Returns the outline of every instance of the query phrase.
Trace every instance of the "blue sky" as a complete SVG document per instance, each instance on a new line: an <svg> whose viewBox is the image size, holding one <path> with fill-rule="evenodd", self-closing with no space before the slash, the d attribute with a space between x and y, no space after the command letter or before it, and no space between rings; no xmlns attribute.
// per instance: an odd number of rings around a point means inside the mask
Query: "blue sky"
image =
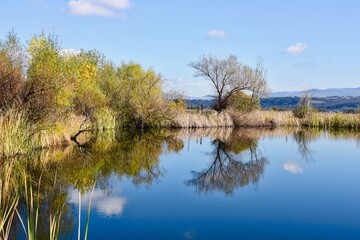
<svg viewBox="0 0 360 240"><path fill-rule="evenodd" d="M0 39L13 28L24 43L34 34L43 32L59 34L63 48L76 49L98 49L117 64L131 60L152 68L162 74L167 81L167 87L183 90L190 96L201 96L212 93L212 88L206 80L194 78L192 70L186 65L204 54L215 54L221 57L226 57L230 54L236 54L241 62L248 64L255 64L258 58L262 56L270 89L274 91L293 90L302 90L310 88L349 87L360 87L360 66L359 62L360 50L360 1L354 0L335 1L307 0L298 1L274 0L184 0L180 1L158 0L19 0L15 1L3 1L0 6Z"/></svg>

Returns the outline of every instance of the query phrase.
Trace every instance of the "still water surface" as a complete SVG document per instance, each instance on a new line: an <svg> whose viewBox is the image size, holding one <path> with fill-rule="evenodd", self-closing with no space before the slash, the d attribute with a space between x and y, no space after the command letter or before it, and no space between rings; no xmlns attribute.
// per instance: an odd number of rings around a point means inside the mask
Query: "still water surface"
<svg viewBox="0 0 360 240"><path fill-rule="evenodd" d="M37 235L47 239L50 214L56 215L55 206L61 204L60 239L77 239L79 225L83 239L88 221L88 239L280 239L360 239L360 132L328 132L312 130L284 130L219 129L213 130L166 132L157 132L141 134L109 133L103 134L79 147L74 145L62 150L53 150L32 156L39 164L29 167L30 175L37 179L42 176L40 186L36 180L33 184L41 188L39 231ZM15 219L12 232L14 239L24 239L25 235L20 223ZM22 217L26 215L26 206L22 203ZM41 164L46 165L46 172L39 171Z"/></svg>

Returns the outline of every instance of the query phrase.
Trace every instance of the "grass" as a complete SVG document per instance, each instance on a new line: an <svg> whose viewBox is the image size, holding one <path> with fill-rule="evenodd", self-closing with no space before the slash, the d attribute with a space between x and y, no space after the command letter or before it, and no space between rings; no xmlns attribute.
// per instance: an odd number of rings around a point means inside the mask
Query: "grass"
<svg viewBox="0 0 360 240"><path fill-rule="evenodd" d="M304 126L313 127L334 128L340 128L359 129L360 127L360 115L358 114L354 114L332 113L313 113L308 117L303 120L302 125Z"/></svg>
<svg viewBox="0 0 360 240"><path fill-rule="evenodd" d="M316 127L330 129L335 128L360 129L360 114L352 114L321 112L314 112L303 118L298 118L290 111L262 111L258 110L250 112L239 112L229 110L219 113L211 111L205 113L187 112L188 113L178 115L174 120L173 126L183 128L194 128L217 127L294 127Z"/></svg>
<svg viewBox="0 0 360 240"><path fill-rule="evenodd" d="M26 115L22 112L18 111L13 108L5 113L0 114L0 155L5 156L12 156L23 153L28 149L34 147L34 141L33 137L32 127L27 120Z"/></svg>
<svg viewBox="0 0 360 240"><path fill-rule="evenodd" d="M95 115L96 127L99 131L104 130L111 129L115 129L116 125L116 119L115 114L111 109L107 108L103 108L96 112Z"/></svg>
<svg viewBox="0 0 360 240"><path fill-rule="evenodd" d="M32 123L28 118L25 112L17 109L10 109L5 112L0 110L0 158L8 157L12 157L25 154L35 149L41 149L53 146L62 146L69 145L70 141L70 136L77 132L83 120L81 117L72 115L65 120L60 120L54 123ZM104 114L101 121L101 127L105 124L111 124L106 129L114 128L115 120Z"/></svg>
<svg viewBox="0 0 360 240"><path fill-rule="evenodd" d="M19 188L14 176L18 173L13 169L17 163L14 159L7 159L0 163L0 223L0 239L4 240L9 239L10 230L16 211L19 201L20 193L15 190Z"/></svg>
<svg viewBox="0 0 360 240"><path fill-rule="evenodd" d="M187 112L180 114L173 119L173 123L172 126L174 127L185 128L200 128L223 127L233 127L234 125L233 121L231 117L228 112L224 112L218 113L215 111L207 111L199 113L198 113L191 111L187 111Z"/></svg>
<svg viewBox="0 0 360 240"><path fill-rule="evenodd" d="M63 128L58 129L61 123L52 124L52 127L47 127L43 124L37 123L31 123L24 112L16 109L11 109L5 112L0 112L0 157L10 157L24 154L34 149L45 148L51 146L57 146L62 145L65 141L64 132Z"/></svg>
<svg viewBox="0 0 360 240"><path fill-rule="evenodd" d="M229 127L316 127L330 129L337 128L360 129L360 114L329 113L313 112L302 118L298 118L290 111L265 111L257 110L249 112L242 112L234 111L230 109L219 113L215 111L204 111L200 112L190 111L179 111L177 115L173 118L171 124L162 128L174 127L177 128L206 128ZM5 112L0 112L0 157L7 157L24 154L34 149L45 148L52 146L68 145L70 141L70 137L79 131L79 127L84 120L79 116L71 115L54 123L31 123L28 119L25 113L16 109L10 109ZM102 132L107 129L114 129L118 128L114 112L106 108L103 108L95 114L93 122L89 122L87 127L91 128L93 132Z"/></svg>

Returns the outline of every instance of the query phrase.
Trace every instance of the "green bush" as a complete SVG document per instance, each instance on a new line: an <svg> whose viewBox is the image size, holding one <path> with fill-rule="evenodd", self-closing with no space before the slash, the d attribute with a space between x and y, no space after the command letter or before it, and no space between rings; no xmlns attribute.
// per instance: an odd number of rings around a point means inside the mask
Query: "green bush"
<svg viewBox="0 0 360 240"><path fill-rule="evenodd" d="M261 108L260 105L260 100L254 97L252 97L242 92L239 92L230 97L228 105L233 107L237 110L239 111L243 111L250 112L248 111L258 110Z"/></svg>
<svg viewBox="0 0 360 240"><path fill-rule="evenodd" d="M314 108L313 108L309 106L300 106L296 107L296 108L292 110L292 112L294 116L295 117L301 119L303 119L307 117L313 113L314 112Z"/></svg>

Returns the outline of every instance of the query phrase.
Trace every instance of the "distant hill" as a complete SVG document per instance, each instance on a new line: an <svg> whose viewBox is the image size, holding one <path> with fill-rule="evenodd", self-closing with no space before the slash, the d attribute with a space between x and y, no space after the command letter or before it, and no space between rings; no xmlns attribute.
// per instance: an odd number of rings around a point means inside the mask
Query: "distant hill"
<svg viewBox="0 0 360 240"><path fill-rule="evenodd" d="M355 111L359 108L360 104L360 97L313 97L311 100L311 105L315 108L319 110L325 111L344 112ZM301 97L294 96L296 97L279 97L265 98L261 99L260 103L262 108L267 109L277 108L280 109L292 109L298 106L299 101Z"/></svg>
<svg viewBox="0 0 360 240"><path fill-rule="evenodd" d="M210 108L213 106L214 100L215 99L213 96L207 95L208 96L198 97L185 96L185 102L188 108L194 108L192 109L201 108Z"/></svg>
<svg viewBox="0 0 360 240"><path fill-rule="evenodd" d="M314 89L309 90L312 96L311 99L311 105L315 108L319 110L326 111L345 112L352 111L356 111L360 106L360 87L358 88L346 88ZM281 109L292 109L298 106L299 101L301 96L306 92L304 91L295 91L293 92L275 92L270 95L270 97L263 98L260 100L260 104L263 109L270 109L274 108ZM215 100L215 97L209 95L201 97L195 97L185 96L185 102L188 108L194 108L192 109L203 108L211 108Z"/></svg>
<svg viewBox="0 0 360 240"><path fill-rule="evenodd" d="M274 97L299 97L303 96L305 92L310 92L313 98L314 97L330 97L334 96L341 97L359 97L360 95L360 87L358 88L339 88L319 89L312 89L305 91L299 91L279 92L275 92L271 93L269 97L273 98Z"/></svg>

